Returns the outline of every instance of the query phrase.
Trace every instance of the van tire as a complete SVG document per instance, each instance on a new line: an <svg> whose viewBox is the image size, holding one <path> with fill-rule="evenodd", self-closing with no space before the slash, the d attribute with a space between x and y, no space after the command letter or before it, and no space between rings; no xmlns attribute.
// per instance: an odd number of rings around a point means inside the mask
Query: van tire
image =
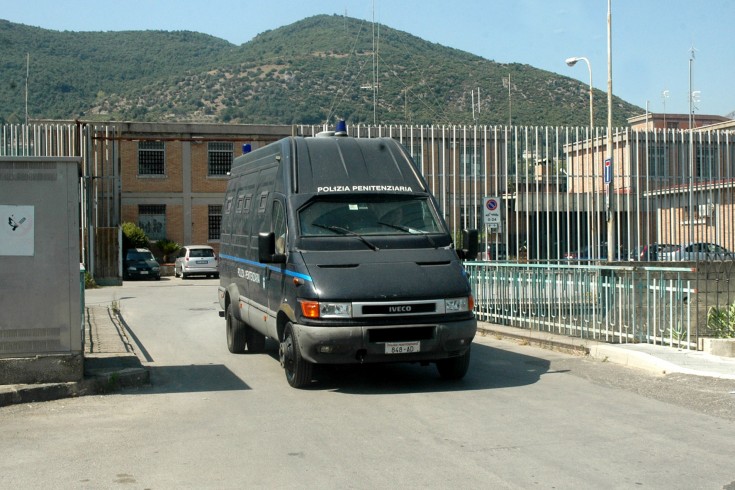
<svg viewBox="0 0 735 490"><path fill-rule="evenodd" d="M245 324L236 318L235 318L232 308L231 302L227 307L226 318L226 326L227 344L229 352L234 353L243 353L245 349L246 345Z"/></svg>
<svg viewBox="0 0 735 490"><path fill-rule="evenodd" d="M298 344L298 341L293 331L292 325L290 322L285 326L284 335L279 350L279 357L284 368L287 380L290 386L294 388L303 388L310 384L312 376L312 364L302 358Z"/></svg>
<svg viewBox="0 0 735 490"><path fill-rule="evenodd" d="M470 360L470 348L468 348L466 352L462 355L445 359L439 360L436 363L437 369L442 379L457 380L463 378L468 371Z"/></svg>
<svg viewBox="0 0 735 490"><path fill-rule="evenodd" d="M253 353L262 353L265 349L265 343L266 339L265 336L250 326L245 324L245 335L247 348L248 352Z"/></svg>

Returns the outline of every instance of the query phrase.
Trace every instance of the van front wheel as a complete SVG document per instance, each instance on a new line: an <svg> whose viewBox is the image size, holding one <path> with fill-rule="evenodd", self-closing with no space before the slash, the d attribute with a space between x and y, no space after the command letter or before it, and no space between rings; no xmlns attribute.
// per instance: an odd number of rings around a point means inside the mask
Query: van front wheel
<svg viewBox="0 0 735 490"><path fill-rule="evenodd" d="M227 305L226 318L226 326L227 344L229 352L234 353L240 353L244 352L246 344L245 327L244 323L239 320L234 316L232 304Z"/></svg>
<svg viewBox="0 0 735 490"><path fill-rule="evenodd" d="M312 364L302 358L296 337L293 330L292 323L287 323L279 350L279 355L281 363L284 368L287 380L290 386L296 388L302 388L310 384L312 376Z"/></svg>
<svg viewBox="0 0 735 490"><path fill-rule="evenodd" d="M468 347L467 351L460 356L439 360L436 363L437 368L440 375L443 379L450 379L455 380L463 378L468 371L470 359L470 348Z"/></svg>

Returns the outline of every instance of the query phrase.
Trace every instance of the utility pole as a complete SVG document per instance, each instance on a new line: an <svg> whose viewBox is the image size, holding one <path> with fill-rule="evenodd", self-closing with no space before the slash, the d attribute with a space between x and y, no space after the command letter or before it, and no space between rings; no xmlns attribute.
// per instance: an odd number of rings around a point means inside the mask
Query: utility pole
<svg viewBox="0 0 735 490"><path fill-rule="evenodd" d="M608 195L607 210L607 231L608 253L608 262L615 260L616 241L615 232L614 203L613 195L615 186L613 154L612 115L612 68L611 13L611 0L608 0L607 29L608 78L607 85L608 110L607 131L607 158L610 162L611 167L611 180L607 188Z"/></svg>
<svg viewBox="0 0 735 490"><path fill-rule="evenodd" d="M508 79L508 94L509 100L508 98L509 108L509 127L512 126L512 112L511 91L511 75L509 72Z"/></svg>
<svg viewBox="0 0 735 490"><path fill-rule="evenodd" d="M27 127L29 122L28 107L28 95L29 75L29 71L30 55L31 54L27 53L27 70L25 84L25 123Z"/></svg>
<svg viewBox="0 0 735 490"><path fill-rule="evenodd" d="M689 67L689 153L690 166L689 173L689 202L688 211L689 217L688 221L689 229L689 243L694 243L694 224L693 201L693 180L695 167L694 156L694 136L693 103L694 93L692 90L692 69L695 56L695 50L693 46L690 50Z"/></svg>

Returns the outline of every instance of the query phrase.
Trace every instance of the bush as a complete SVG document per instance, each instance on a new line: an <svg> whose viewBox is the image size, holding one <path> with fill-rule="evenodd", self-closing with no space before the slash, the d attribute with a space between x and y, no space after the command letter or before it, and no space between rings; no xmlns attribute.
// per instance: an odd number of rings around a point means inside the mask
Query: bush
<svg viewBox="0 0 735 490"><path fill-rule="evenodd" d="M94 279L89 272L85 272L85 289L94 289L98 288L98 286L95 281Z"/></svg>
<svg viewBox="0 0 735 490"><path fill-rule="evenodd" d="M167 239L163 239L156 242L156 246L160 251L163 256L164 263L169 263L169 256L176 253L180 249L180 245L173 241Z"/></svg>
<svg viewBox="0 0 735 490"><path fill-rule="evenodd" d="M149 239L143 230L135 224L130 222L122 223L123 247L123 251L132 248L148 248Z"/></svg>
<svg viewBox="0 0 735 490"><path fill-rule="evenodd" d="M713 306L708 310L707 319L707 327L714 337L719 338L735 338L735 302L732 305L719 308Z"/></svg>

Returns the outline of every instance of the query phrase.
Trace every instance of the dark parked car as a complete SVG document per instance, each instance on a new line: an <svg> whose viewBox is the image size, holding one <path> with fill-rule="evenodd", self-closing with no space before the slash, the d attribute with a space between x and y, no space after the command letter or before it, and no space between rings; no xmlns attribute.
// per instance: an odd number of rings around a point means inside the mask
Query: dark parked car
<svg viewBox="0 0 735 490"><path fill-rule="evenodd" d="M603 244L599 244L596 252L593 257L593 251L594 249L589 246L585 246L576 251L571 251L564 254L564 259L567 260L581 261L600 260L607 260L607 246Z"/></svg>
<svg viewBox="0 0 735 490"><path fill-rule="evenodd" d="M668 244L651 243L653 244L644 245L634 250L630 257L631 260L642 261L655 261L664 260L663 258L664 254L672 252L676 245Z"/></svg>
<svg viewBox="0 0 735 490"><path fill-rule="evenodd" d="M123 274L123 279L151 279L160 280L160 266L153 255L151 251L145 248L127 249L124 261Z"/></svg>
<svg viewBox="0 0 735 490"><path fill-rule="evenodd" d="M608 246L606 242L603 242L597 245L597 250L589 246L585 246L576 251L571 251L564 254L563 259L567 260L583 262L588 262L597 260L602 261L607 261L608 255ZM627 260L628 256L627 252L623 248L619 246L614 260L617 261Z"/></svg>

